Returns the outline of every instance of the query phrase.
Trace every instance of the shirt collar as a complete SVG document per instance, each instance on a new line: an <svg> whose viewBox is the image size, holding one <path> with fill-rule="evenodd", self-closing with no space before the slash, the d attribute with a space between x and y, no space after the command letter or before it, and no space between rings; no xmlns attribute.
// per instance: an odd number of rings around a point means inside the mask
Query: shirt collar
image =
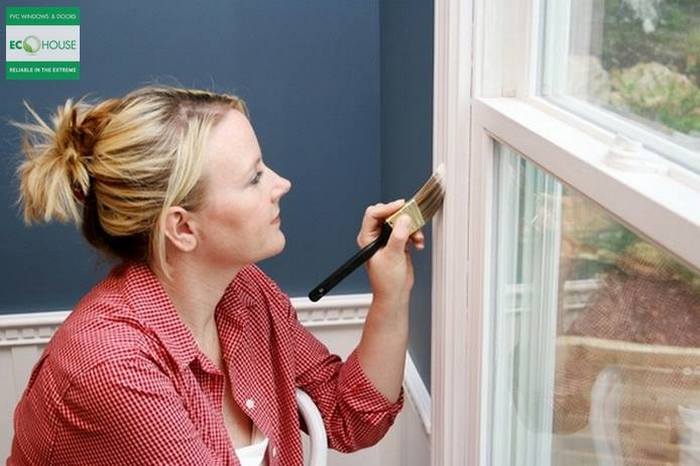
<svg viewBox="0 0 700 466"><path fill-rule="evenodd" d="M125 280L125 297L134 310L139 321L151 330L167 349L181 370L186 367L201 353L192 333L178 314L170 298L156 276L145 262L125 264L126 269ZM240 271L227 287L216 309L217 319L244 319L247 314L247 310L253 306L255 302L250 287L245 281L246 274Z"/></svg>

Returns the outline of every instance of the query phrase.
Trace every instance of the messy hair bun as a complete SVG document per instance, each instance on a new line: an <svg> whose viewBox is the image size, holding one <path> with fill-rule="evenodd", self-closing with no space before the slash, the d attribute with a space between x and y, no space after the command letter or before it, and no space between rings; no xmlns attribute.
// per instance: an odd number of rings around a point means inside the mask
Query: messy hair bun
<svg viewBox="0 0 700 466"><path fill-rule="evenodd" d="M97 106L93 107L81 100L74 103L72 99L68 99L52 118L53 128L49 127L37 114L25 100L24 105L37 123L11 123L15 126L23 130L22 150L27 159L17 168L20 181L20 195L19 202L24 202L24 220L28 225L34 222L48 222L54 219L64 222L71 221L78 223L82 221L81 206L90 188L90 175L88 166L96 138L109 115L109 107L115 107L118 101L107 101Z"/></svg>
<svg viewBox="0 0 700 466"><path fill-rule="evenodd" d="M201 207L204 192L203 165L203 151L209 132L227 111L234 109L249 117L244 101L235 96L194 89L185 89L167 86L147 86L135 90L120 99L108 99L96 104L68 99L52 117L50 127L25 101L25 106L35 121L30 123L11 122L22 131L22 149L24 160L17 169L20 186L18 203L23 205L25 223L57 221L78 223L87 241L109 257L132 261L149 261L171 278L165 255L164 219L167 208L176 205L195 211Z"/></svg>

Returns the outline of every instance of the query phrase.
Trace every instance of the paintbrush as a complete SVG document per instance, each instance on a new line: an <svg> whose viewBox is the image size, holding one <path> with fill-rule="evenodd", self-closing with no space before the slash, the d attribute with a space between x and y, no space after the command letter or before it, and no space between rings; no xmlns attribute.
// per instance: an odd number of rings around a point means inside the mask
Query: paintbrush
<svg viewBox="0 0 700 466"><path fill-rule="evenodd" d="M410 234L414 233L423 227L441 207L444 196L444 165L441 164L436 171L424 185L419 189L415 195L396 212L386 219L382 226L382 230L378 238L366 246L342 265L309 293L308 297L312 301L316 302L347 276L368 260L380 249L386 245L395 225L401 215L406 214L411 218Z"/></svg>

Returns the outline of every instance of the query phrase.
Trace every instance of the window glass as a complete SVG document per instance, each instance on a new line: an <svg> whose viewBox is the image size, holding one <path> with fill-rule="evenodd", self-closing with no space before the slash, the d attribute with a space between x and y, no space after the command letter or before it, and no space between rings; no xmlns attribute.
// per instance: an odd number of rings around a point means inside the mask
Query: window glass
<svg viewBox="0 0 700 466"><path fill-rule="evenodd" d="M570 107L575 107L586 116L594 115L582 103L613 113L632 125L636 125L689 151L684 157L700 157L700 42L700 0L547 0L544 7L543 60L541 70L540 90L543 95ZM618 133L625 130L613 127Z"/></svg>
<svg viewBox="0 0 700 466"><path fill-rule="evenodd" d="M497 146L494 191L494 258L491 275L490 384L490 464L508 465L571 466L606 465L700 465L700 276L670 254L636 234L583 195L567 187L504 145Z"/></svg>

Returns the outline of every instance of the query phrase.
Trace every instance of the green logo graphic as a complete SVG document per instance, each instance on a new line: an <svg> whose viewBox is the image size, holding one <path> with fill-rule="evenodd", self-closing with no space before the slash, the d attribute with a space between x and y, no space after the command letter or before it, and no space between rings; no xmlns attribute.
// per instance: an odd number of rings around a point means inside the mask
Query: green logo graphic
<svg viewBox="0 0 700 466"><path fill-rule="evenodd" d="M10 80L77 80L80 76L80 7L24 7L6 6L5 11L5 40L6 44L5 79Z"/></svg>
<svg viewBox="0 0 700 466"><path fill-rule="evenodd" d="M28 53L32 54L36 54L41 48L41 42L39 38L35 36L31 35L26 37L22 42L22 46L24 50Z"/></svg>

